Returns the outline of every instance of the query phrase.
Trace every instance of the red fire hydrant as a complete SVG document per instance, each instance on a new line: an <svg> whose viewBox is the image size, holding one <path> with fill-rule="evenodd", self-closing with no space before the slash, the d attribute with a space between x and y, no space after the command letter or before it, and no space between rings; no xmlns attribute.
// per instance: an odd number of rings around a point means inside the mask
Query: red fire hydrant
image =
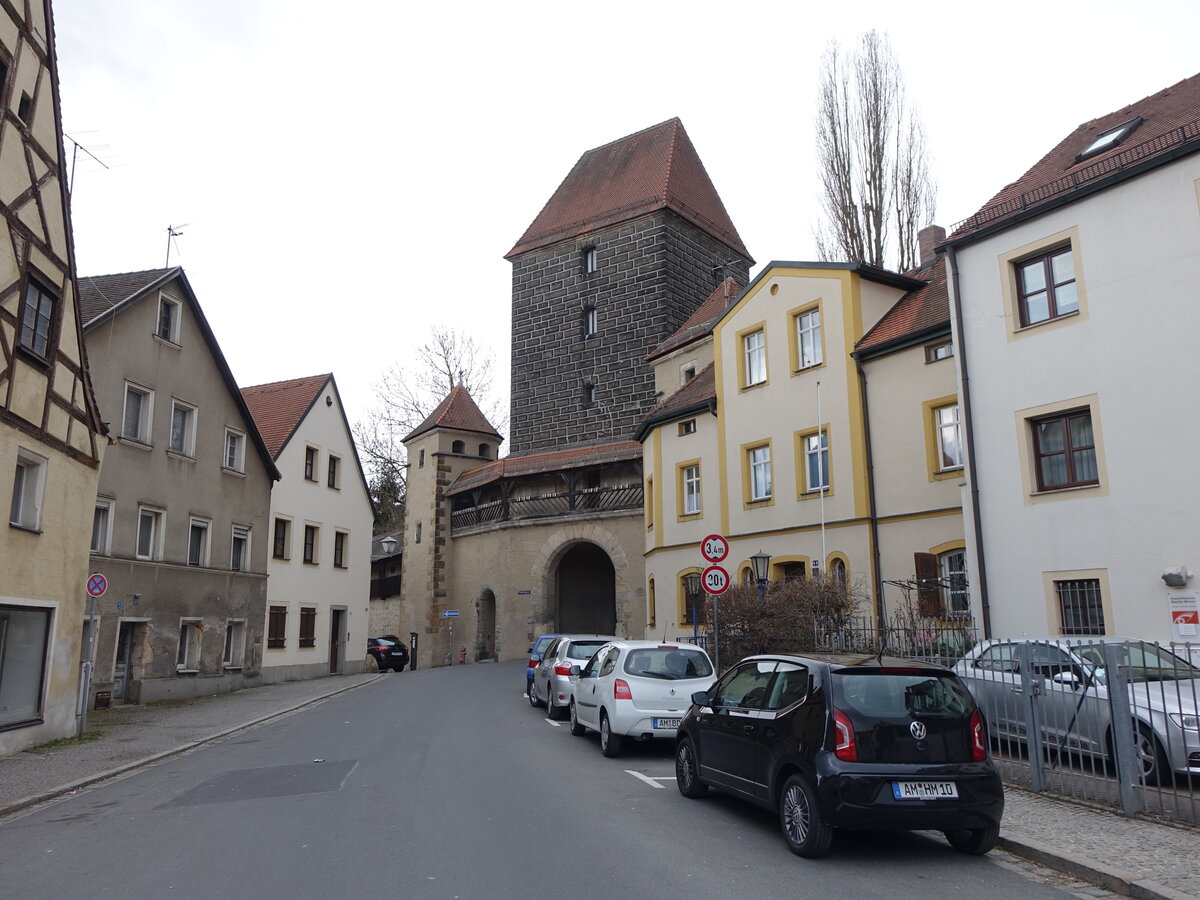
<svg viewBox="0 0 1200 900"><path fill-rule="evenodd" d="M459 665L465 665L466 661L467 647L466 649L465 645L460 647L459 660Z"/></svg>

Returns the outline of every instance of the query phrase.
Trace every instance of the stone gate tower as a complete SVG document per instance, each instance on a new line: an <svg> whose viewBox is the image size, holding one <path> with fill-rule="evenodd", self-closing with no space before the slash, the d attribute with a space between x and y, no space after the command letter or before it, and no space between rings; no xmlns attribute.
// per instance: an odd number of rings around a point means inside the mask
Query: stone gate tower
<svg viewBox="0 0 1200 900"><path fill-rule="evenodd" d="M647 352L676 331L726 275L745 285L752 261L678 117L585 153L507 256L513 264L510 455L628 440L655 401L653 371L645 362Z"/></svg>

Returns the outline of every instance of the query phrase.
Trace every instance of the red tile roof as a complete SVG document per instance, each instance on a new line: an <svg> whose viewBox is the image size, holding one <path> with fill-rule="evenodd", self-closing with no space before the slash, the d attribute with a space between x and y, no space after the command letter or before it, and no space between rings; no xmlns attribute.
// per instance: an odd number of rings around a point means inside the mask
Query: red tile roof
<svg viewBox="0 0 1200 900"><path fill-rule="evenodd" d="M420 435L437 427L483 434L502 439L480 410L464 386L455 386L432 413L415 429L402 440L407 442Z"/></svg>
<svg viewBox="0 0 1200 900"><path fill-rule="evenodd" d="M1020 178L1000 191L974 215L955 226L950 241L955 241L983 228L996 225L1023 212L1053 201L1060 200L1109 176L1134 175L1144 166L1170 159L1184 144L1200 148L1200 74L1164 90L1079 126ZM1127 138L1108 150L1078 161L1077 157L1097 136L1139 116L1144 120Z"/></svg>
<svg viewBox="0 0 1200 900"><path fill-rule="evenodd" d="M707 334L715 320L721 316L740 296L743 289L732 277L727 277L677 331L660 344L646 357L646 361L652 361Z"/></svg>
<svg viewBox="0 0 1200 900"><path fill-rule="evenodd" d="M906 293L856 344L856 353L877 348L942 325L949 329L950 312L945 270L944 256L940 255L926 267L906 273L906 275L928 281L926 286Z"/></svg>
<svg viewBox="0 0 1200 900"><path fill-rule="evenodd" d="M506 258L510 259L520 254L661 209L671 209L749 260L749 255L680 120L676 118L584 153Z"/></svg>
<svg viewBox="0 0 1200 900"><path fill-rule="evenodd" d="M542 474L609 463L641 460L642 454L641 444L636 441L624 441L613 443L523 455L501 459L463 473L447 491L447 495L457 494L505 478Z"/></svg>
<svg viewBox="0 0 1200 900"><path fill-rule="evenodd" d="M242 395L273 458L276 459L332 376L328 373L319 375L243 388Z"/></svg>

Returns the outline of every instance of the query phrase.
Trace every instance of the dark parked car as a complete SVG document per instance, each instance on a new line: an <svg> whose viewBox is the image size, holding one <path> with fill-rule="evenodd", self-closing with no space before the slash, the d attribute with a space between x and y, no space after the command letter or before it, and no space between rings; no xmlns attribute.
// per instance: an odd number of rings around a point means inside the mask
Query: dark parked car
<svg viewBox="0 0 1200 900"><path fill-rule="evenodd" d="M828 853L834 829L940 829L955 848L974 855L988 852L997 841L1004 802L1000 778L991 760L985 723L971 695L952 671L933 664L887 657L841 656L753 656L733 667L707 691L696 693L677 733L676 776L679 789L686 797L701 797L710 785L777 813L789 849L800 856L815 857Z"/></svg>
<svg viewBox="0 0 1200 900"><path fill-rule="evenodd" d="M409 652L407 647L403 642L389 638L368 638L367 652L376 662L381 673L389 670L402 671L409 661Z"/></svg>

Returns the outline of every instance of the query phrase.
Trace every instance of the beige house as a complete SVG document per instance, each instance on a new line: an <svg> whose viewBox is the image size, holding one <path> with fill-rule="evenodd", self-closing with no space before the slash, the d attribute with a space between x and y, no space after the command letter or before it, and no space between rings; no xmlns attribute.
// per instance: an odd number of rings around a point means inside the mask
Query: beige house
<svg viewBox="0 0 1200 900"><path fill-rule="evenodd" d="M88 535L104 440L88 374L78 309L72 240L63 167L63 149L50 3L37 0L0 10L0 211L7 230L0 244L0 490L9 510L9 525L0 534L0 756L71 734L75 731L88 566Z"/></svg>
<svg viewBox="0 0 1200 900"><path fill-rule="evenodd" d="M82 278L80 288L86 339L98 401L115 441L106 454L92 521L92 567L108 576L109 592L101 599L93 690L105 692L110 702L143 702L216 693L258 683L263 662L270 492L278 473L182 268Z"/></svg>

